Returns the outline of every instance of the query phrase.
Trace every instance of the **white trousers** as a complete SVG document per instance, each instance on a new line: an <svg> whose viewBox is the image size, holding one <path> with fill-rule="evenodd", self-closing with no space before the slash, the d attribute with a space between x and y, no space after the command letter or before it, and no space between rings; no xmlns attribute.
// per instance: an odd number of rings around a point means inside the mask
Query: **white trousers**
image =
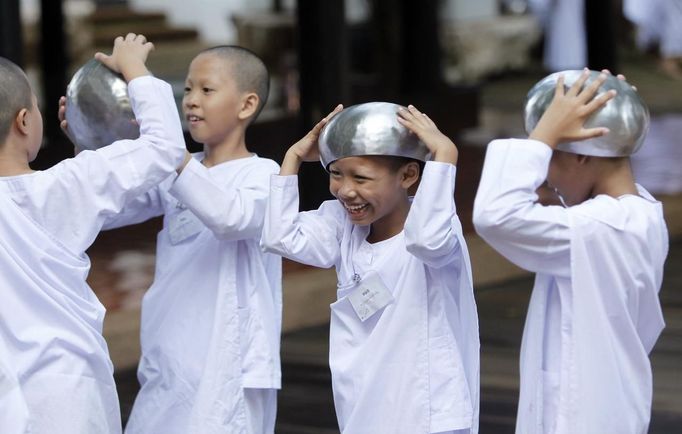
<svg viewBox="0 0 682 434"><path fill-rule="evenodd" d="M244 388L244 394L247 416L247 422L249 426L248 434L274 434L277 406L277 389Z"/></svg>

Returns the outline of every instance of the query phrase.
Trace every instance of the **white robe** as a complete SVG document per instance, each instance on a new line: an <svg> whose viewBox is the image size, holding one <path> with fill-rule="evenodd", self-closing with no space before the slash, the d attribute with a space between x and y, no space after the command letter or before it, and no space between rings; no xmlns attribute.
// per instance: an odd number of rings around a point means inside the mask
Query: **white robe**
<svg viewBox="0 0 682 434"><path fill-rule="evenodd" d="M601 195L569 208L536 204L536 190L546 178L552 151L544 144L533 140L494 140L488 148L481 181L474 205L474 223L480 235L508 259L523 268L537 273L526 321L521 352L521 388L516 433L646 434L649 423L652 399L652 373L648 355L664 326L658 295L668 244L667 232L660 204L638 185L640 195L627 195L617 198Z"/></svg>
<svg viewBox="0 0 682 434"><path fill-rule="evenodd" d="M195 154L179 176L171 176L156 188L126 204L124 211L106 224L108 228L136 223L164 214L164 227L158 235L155 280L143 299L141 333L142 357L138 370L141 389L137 397L125 433L201 434L246 432L247 423L242 388L280 389L281 383L279 349L281 325L281 257L261 252L258 244L263 223L270 176L280 170L274 161L255 156L230 161L208 168L199 163L204 153ZM181 237L175 239L176 222L181 214L189 216Z"/></svg>
<svg viewBox="0 0 682 434"><path fill-rule="evenodd" d="M545 32L545 39L543 60L545 68L551 71L560 71L570 69L581 69L587 65L587 44L584 13L584 0L529 0L529 6L540 22Z"/></svg>
<svg viewBox="0 0 682 434"><path fill-rule="evenodd" d="M624 0L623 7L624 13L627 18L638 26L637 43L644 48L652 44L658 42L661 53L664 57L671 57L678 58L682 57L682 0Z"/></svg>
<svg viewBox="0 0 682 434"><path fill-rule="evenodd" d="M90 267L89 259L84 252L92 244L107 216L118 212L127 200L140 194L167 177L182 161L185 149L182 131L170 86L152 77L141 77L130 82L128 90L142 134L138 140L123 140L96 151L84 151L74 158L63 161L48 170L18 176L0 177L0 264L0 337L7 352L1 362L18 380L28 411L29 432L33 434L102 434L121 433L121 422L112 366L101 331L105 310L85 281Z"/></svg>
<svg viewBox="0 0 682 434"><path fill-rule="evenodd" d="M330 365L336 413L341 431L348 434L421 434L470 428L473 434L478 430L479 380L479 347L477 313L473 295L469 258L454 204L455 167L449 164L428 162L402 232L391 239L373 245L365 241L370 227L353 225L339 201L325 201L317 211L298 213L298 176L273 176L266 220L261 243L266 249L300 262L319 267L336 267L339 284L337 291L338 300L331 305L330 344ZM395 300L362 323L349 302L349 294L356 289L354 276L367 277L370 272L377 273Z"/></svg>
<svg viewBox="0 0 682 434"><path fill-rule="evenodd" d="M22 391L16 374L17 370L11 367L8 358L9 351L4 344L4 339L0 339L0 425L3 433L14 434L24 434L28 433L29 425L29 418L28 405ZM0 207L5 208L13 205L4 196L0 196ZM4 245L0 243L0 248L4 249ZM0 226L4 222L0 219Z"/></svg>

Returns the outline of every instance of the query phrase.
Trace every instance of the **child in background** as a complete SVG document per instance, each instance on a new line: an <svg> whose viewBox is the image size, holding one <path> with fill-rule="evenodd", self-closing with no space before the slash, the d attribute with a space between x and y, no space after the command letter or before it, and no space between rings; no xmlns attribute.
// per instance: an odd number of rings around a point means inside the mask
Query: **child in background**
<svg viewBox="0 0 682 434"><path fill-rule="evenodd" d="M319 160L318 137L328 119L332 129L351 118L352 107L341 112L340 106L287 151L279 176L272 176L266 220L261 243L266 249L296 261L319 267L335 266L338 278L337 301L331 305L330 344L330 363L335 406L341 432L349 434L367 433L380 434L476 433L478 425L479 367L478 325L471 280L469 258L453 200L458 149L427 117L412 106L390 113L390 119L374 117L371 109L361 123L377 137L388 135L393 131L407 129L417 136L433 155L433 161L426 162L418 191L412 202L407 191L419 181L421 169L418 161L392 155L366 155L374 152L353 151L359 138L346 136L348 143L334 144L339 148L352 149L325 165L330 175L330 191L338 200L324 202L316 211L298 213L298 170L303 161Z"/></svg>
<svg viewBox="0 0 682 434"><path fill-rule="evenodd" d="M126 80L133 110L140 127L140 137L135 140L122 140L96 151L85 151L44 171L34 171L28 166L40 149L43 130L42 117L24 72L8 60L0 58L0 93L3 106L0 113L0 329L2 356L0 371L0 395L11 389L14 403L8 409L0 396L1 412L22 410L15 414L16 430L3 424L0 429L3 433L68 434L109 434L121 432L121 421L112 364L101 332L105 310L85 281L91 264L85 252L95 239L106 219L120 210L123 204L163 180L181 165L185 149L181 126L169 85L151 76L144 63L153 45L141 35L130 34L116 39L111 57L98 52L95 57L113 70L121 72Z"/></svg>
<svg viewBox="0 0 682 434"><path fill-rule="evenodd" d="M275 425L277 392L281 385L279 349L281 325L281 257L261 252L258 244L263 224L270 175L278 172L279 166L272 160L261 158L247 150L244 133L261 111L268 97L269 79L265 65L255 54L241 47L220 46L201 51L189 65L182 107L192 138L204 146L204 151L187 157L184 167L157 187L127 204L123 212L107 224L109 228L141 222L155 216L164 215L164 225L157 239L157 258L154 282L143 298L141 332L142 356L138 370L141 387L125 431L130 434L171 433L185 434L230 433L273 434Z"/></svg>
<svg viewBox="0 0 682 434"><path fill-rule="evenodd" d="M652 373L648 356L664 325L658 296L669 243L660 203L634 181L627 152L621 153L617 145L611 145L612 157L593 156L591 147L583 144L581 153L557 150L559 144L569 142L578 147L582 140L607 134L607 128L584 128L584 121L616 94L612 91L594 97L606 77L605 73L583 88L590 74L586 70L568 91L564 91L563 77L559 78L553 100L527 140L496 140L489 145L474 208L474 223L479 234L508 259L523 268L537 273L526 321L521 352L521 385L516 432L520 434L554 433L559 434L646 434L649 423L652 399ZM545 180L558 191L567 207L537 204L536 190Z"/></svg>

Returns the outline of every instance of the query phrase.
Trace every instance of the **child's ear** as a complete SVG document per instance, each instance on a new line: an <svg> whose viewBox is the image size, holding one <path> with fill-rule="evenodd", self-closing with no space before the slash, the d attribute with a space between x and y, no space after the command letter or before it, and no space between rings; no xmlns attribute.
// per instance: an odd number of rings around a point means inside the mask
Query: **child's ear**
<svg viewBox="0 0 682 434"><path fill-rule="evenodd" d="M245 120L251 118L256 112L258 108L260 101L259 96L255 93L249 93L244 96L242 102L242 106L240 111L238 115L240 120Z"/></svg>
<svg viewBox="0 0 682 434"><path fill-rule="evenodd" d="M408 189L412 186L419 180L419 176L420 172L419 164L415 162L409 162L401 168L401 186L406 189Z"/></svg>
<svg viewBox="0 0 682 434"><path fill-rule="evenodd" d="M22 135L27 135L29 130L29 124L28 109L24 108L18 112L14 122L17 129Z"/></svg>

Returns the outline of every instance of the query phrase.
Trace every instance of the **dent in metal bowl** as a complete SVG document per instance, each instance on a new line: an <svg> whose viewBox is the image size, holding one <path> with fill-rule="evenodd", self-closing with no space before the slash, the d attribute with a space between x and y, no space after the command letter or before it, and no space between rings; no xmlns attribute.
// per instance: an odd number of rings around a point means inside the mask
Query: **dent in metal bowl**
<svg viewBox="0 0 682 434"><path fill-rule="evenodd" d="M66 112L65 117L67 121L69 134L75 145L82 150L95 150L122 139L134 139L139 137L139 129L130 102L127 90L127 83L123 78L93 58L79 69L74 75L67 88L66 95Z"/></svg>
<svg viewBox="0 0 682 434"><path fill-rule="evenodd" d="M617 90L617 95L586 120L584 128L607 127L610 131L606 135L599 137L576 142L562 143L557 146L558 150L579 154L603 157L617 157L628 156L636 152L641 147L649 127L650 116L647 106L630 84L613 76L609 76L599 89L596 96L600 95L612 89ZM528 93L524 111L525 127L528 134L534 129L543 114L553 99L557 80L560 74L564 74L564 84L566 90L579 79L583 71L577 70L569 70L552 74L539 81ZM600 73L596 71L590 71L590 76L586 82L586 86L596 79Z"/></svg>
<svg viewBox="0 0 682 434"><path fill-rule="evenodd" d="M374 155L406 157L426 162L430 157L429 151L425 144L406 128L398 122L398 110L402 107L396 104L383 102L371 102L347 107L333 117L321 132L319 140L320 160L326 170L333 161L346 157Z"/></svg>

